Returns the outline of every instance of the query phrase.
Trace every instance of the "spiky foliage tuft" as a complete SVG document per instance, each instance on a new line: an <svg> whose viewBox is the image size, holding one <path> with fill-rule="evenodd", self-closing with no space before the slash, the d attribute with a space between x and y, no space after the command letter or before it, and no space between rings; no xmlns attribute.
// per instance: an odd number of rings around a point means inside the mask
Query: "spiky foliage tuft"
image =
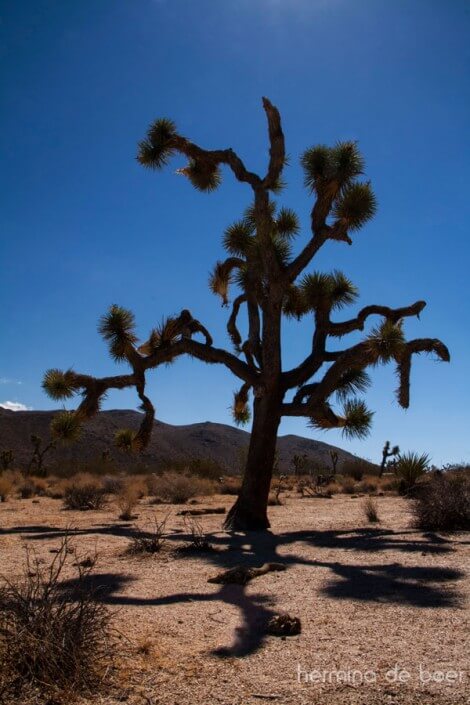
<svg viewBox="0 0 470 705"><path fill-rule="evenodd" d="M303 168L305 186L311 191L319 192L326 183L335 182L339 188L343 188L350 184L354 178L363 173L364 161L356 142L349 141L347 142L339 142L332 148L322 145L315 146L306 150L301 158L301 164Z"/></svg>
<svg viewBox="0 0 470 705"><path fill-rule="evenodd" d="M276 229L278 234L285 238L293 238L300 232L300 223L297 215L293 210L286 208L281 208L276 219Z"/></svg>
<svg viewBox="0 0 470 705"><path fill-rule="evenodd" d="M325 145L318 145L306 150L303 154L300 161L304 171L304 182L306 187L312 192L318 189L320 184L324 182L330 175L330 149Z"/></svg>
<svg viewBox="0 0 470 705"><path fill-rule="evenodd" d="M360 152L357 143L353 141L348 141L344 142L338 142L330 151L330 165L332 177L342 185L348 184L355 178L363 173L365 164L363 157Z"/></svg>
<svg viewBox="0 0 470 705"><path fill-rule="evenodd" d="M147 133L147 137L139 143L137 159L141 165L148 168L155 169L161 169L166 165L174 152L172 145L172 139L176 134L176 127L173 121L163 118L155 121L150 127Z"/></svg>
<svg viewBox="0 0 470 705"><path fill-rule="evenodd" d="M358 295L357 289L347 277L336 269L333 273L329 274L317 272L305 275L300 282L300 290L308 309L312 310L323 309L339 309L355 301Z"/></svg>
<svg viewBox="0 0 470 705"><path fill-rule="evenodd" d="M107 313L101 317L98 327L98 331L108 343L111 356L116 361L121 361L125 359L130 346L132 346L137 342L137 338L134 333L135 323L134 314L129 310L117 305L112 305Z"/></svg>
<svg viewBox="0 0 470 705"><path fill-rule="evenodd" d="M54 368L46 371L43 378L42 387L50 398L56 400L61 400L70 398L76 393L78 388L75 381L75 374L72 370L64 371Z"/></svg>
<svg viewBox="0 0 470 705"><path fill-rule="evenodd" d="M409 452L400 455L395 465L395 472L401 481L401 485L400 490L406 492L412 488L420 477L425 474L430 464L430 459L428 455L424 453L420 455L415 452Z"/></svg>
<svg viewBox="0 0 470 705"><path fill-rule="evenodd" d="M244 425L248 423L251 417L251 415L248 403L248 395L249 389L247 385L243 385L238 391L234 392L234 396L232 410L232 414L234 421L237 425Z"/></svg>
<svg viewBox="0 0 470 705"><path fill-rule="evenodd" d="M221 182L221 173L218 165L191 159L186 167L178 170L178 173L185 175L196 189L201 191L210 192L217 189Z"/></svg>
<svg viewBox="0 0 470 705"><path fill-rule="evenodd" d="M342 428L342 435L349 439L356 438L363 439L369 434L372 422L373 412L369 410L363 400L355 399L350 399L345 402L343 411L345 422Z"/></svg>
<svg viewBox="0 0 470 705"><path fill-rule="evenodd" d="M213 293L221 297L223 305L228 305L228 295L231 278L231 271L224 262L218 261L215 266L213 271L210 276L209 281L209 287Z"/></svg>
<svg viewBox="0 0 470 705"><path fill-rule="evenodd" d="M402 320L395 323L389 320L385 320L380 325L373 329L368 337L368 346L374 357L376 362L388 362L392 359L399 358L402 351L406 343L402 327Z"/></svg>
<svg viewBox="0 0 470 705"><path fill-rule="evenodd" d="M332 309L340 309L355 302L359 293L357 288L340 270L334 270L332 274L329 275L331 288L331 298L333 302Z"/></svg>
<svg viewBox="0 0 470 705"><path fill-rule="evenodd" d="M133 448L133 443L136 435L135 432L130 429L119 429L115 434L114 438L114 442L115 446L121 450L126 452L130 452Z"/></svg>
<svg viewBox="0 0 470 705"><path fill-rule="evenodd" d="M296 318L298 321L307 312L308 308L302 290L298 287L292 284L286 292L283 303L283 313L290 318Z"/></svg>
<svg viewBox="0 0 470 705"><path fill-rule="evenodd" d="M177 318L171 316L162 320L162 322L151 331L148 341L138 348L139 352L147 355L160 349L169 347L175 343L179 338L181 334L181 328Z"/></svg>
<svg viewBox="0 0 470 705"><path fill-rule="evenodd" d="M67 443L71 443L75 441L79 438L81 430L81 422L79 416L74 412L68 411L64 411L55 415L50 425L51 436L55 439Z"/></svg>
<svg viewBox="0 0 470 705"><path fill-rule="evenodd" d="M253 245L253 227L246 219L236 222L226 228L223 238L223 246L229 253L235 256L245 256L249 253L250 249Z"/></svg>
<svg viewBox="0 0 470 705"><path fill-rule="evenodd" d="M343 374L336 390L336 394L339 400L344 401L350 396L358 392L365 392L371 383L371 377L362 369L350 369Z"/></svg>
<svg viewBox="0 0 470 705"><path fill-rule="evenodd" d="M354 183L347 185L337 200L334 207L333 214L336 218L346 224L348 230L358 230L369 220L375 215L377 208L377 202L370 183Z"/></svg>

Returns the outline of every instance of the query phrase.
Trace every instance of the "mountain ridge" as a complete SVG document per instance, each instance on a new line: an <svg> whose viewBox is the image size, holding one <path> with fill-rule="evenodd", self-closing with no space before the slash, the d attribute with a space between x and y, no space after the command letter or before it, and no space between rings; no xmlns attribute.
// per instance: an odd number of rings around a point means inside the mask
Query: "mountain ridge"
<svg viewBox="0 0 470 705"><path fill-rule="evenodd" d="M100 412L83 425L80 439L72 445L60 445L47 456L46 464L52 472L57 465L73 463L86 464L97 460L106 449L111 451L114 465L121 470L128 469L132 462L135 466L143 466L147 469L157 469L167 464L188 462L195 459L210 459L217 462L228 472L240 472L243 456L249 441L249 432L228 425L210 421L184 425L174 425L155 420L150 444L143 453L135 456L121 452L113 446L114 433L121 428L137 429L143 415L136 410L115 409ZM15 456L15 467L23 468L27 465L32 453L30 437L33 433L42 437L45 442L49 437L49 425L54 415L61 410L16 411L0 408L0 450L12 449ZM279 470L286 473L294 454L306 454L309 459L331 468L330 451L337 451L339 458L339 467L346 461L357 460L358 456L324 442L291 434L278 437Z"/></svg>

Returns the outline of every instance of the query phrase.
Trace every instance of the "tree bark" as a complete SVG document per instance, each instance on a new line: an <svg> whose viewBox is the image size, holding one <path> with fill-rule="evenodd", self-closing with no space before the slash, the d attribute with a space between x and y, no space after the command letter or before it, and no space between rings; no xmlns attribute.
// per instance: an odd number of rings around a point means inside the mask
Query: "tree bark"
<svg viewBox="0 0 470 705"><path fill-rule="evenodd" d="M239 495L227 516L224 527L230 530L265 530L270 526L267 514L268 499L272 476L276 449L277 433L281 417L280 412L282 400L282 395L278 392L274 392L255 399L253 409L253 422L247 460L242 484Z"/></svg>

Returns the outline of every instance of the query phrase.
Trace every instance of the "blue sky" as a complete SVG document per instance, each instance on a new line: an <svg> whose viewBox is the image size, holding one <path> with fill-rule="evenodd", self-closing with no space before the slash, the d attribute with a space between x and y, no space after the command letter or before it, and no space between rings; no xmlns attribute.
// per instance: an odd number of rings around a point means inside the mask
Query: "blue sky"
<svg viewBox="0 0 470 705"><path fill-rule="evenodd" d="M134 309L143 338L161 317L187 307L209 327L218 345L226 344L225 312L207 288L207 273L222 254L221 233L248 205L250 192L225 173L223 186L214 194L196 193L185 179L174 173L180 161L159 173L146 172L135 162L136 144L156 116L172 116L181 132L207 148L233 147L252 169L263 171L268 147L261 96L266 94L281 110L291 166L286 172L289 185L278 201L297 210L305 229L299 244L308 236L309 195L304 191L298 156L308 145L358 139L380 204L376 218L354 237L354 244L327 243L314 268L343 269L361 290L358 306L375 303L399 306L423 298L429 303L420 320L407 322L409 337L440 337L451 348L451 365L415 357L410 410L403 412L394 399L395 376L391 367L377 371L367 400L375 412L373 432L366 441L345 442L336 430L317 437L376 460L386 438L406 449L429 452L436 463L469 459L469 322L467 289L469 257L469 131L470 5L464 0L206 0L102 0L98 2L2 1L1 6L2 153L1 196L1 298L0 399L39 409L55 407L39 386L45 369L54 366L102 375L117 372L96 332L97 318L114 302ZM236 382L225 369L182 358L174 366L153 372L148 387L162 421L180 424L209 420L230 423L229 405ZM285 366L290 367L306 355L311 331L307 322L286 328ZM106 406L136 408L136 399L130 391L111 394ZM301 419L285 419L280 433L314 434Z"/></svg>

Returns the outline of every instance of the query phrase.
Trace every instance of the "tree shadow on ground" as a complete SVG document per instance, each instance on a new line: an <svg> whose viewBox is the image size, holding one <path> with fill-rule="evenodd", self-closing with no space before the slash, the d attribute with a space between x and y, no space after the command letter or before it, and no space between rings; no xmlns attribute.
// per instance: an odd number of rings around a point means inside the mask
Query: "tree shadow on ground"
<svg viewBox="0 0 470 705"><path fill-rule="evenodd" d="M276 535L270 532L220 533L208 536L216 550L199 554L190 554L192 560L201 560L221 569L233 567L237 565L258 566L266 562L279 562L289 567L307 566L312 569L325 568L331 571L331 579L319 590L332 600L358 600L362 602L392 603L423 608L461 607L461 600L452 582L465 576L459 571L442 567L403 566L398 563L358 564L310 559L297 554L279 553L279 549L296 544L351 552L374 553L391 550L396 551L446 554L451 550L446 540L432 534L417 537L413 532L397 532L381 529L360 529L344 531L305 531L287 532ZM261 593L253 594L243 585L220 585L213 591L215 586L207 586L208 593L184 592L159 597L141 598L121 592L136 579L126 575L102 573L88 576L89 583L101 601L111 605L145 607L177 604L187 602L219 602L237 607L241 614L241 625L235 629L233 644L212 651L219 656L245 656L258 650L265 641L267 624L276 611L274 597ZM190 540L188 534L179 533L168 535L169 542ZM64 589L74 589L74 580L64 584Z"/></svg>

